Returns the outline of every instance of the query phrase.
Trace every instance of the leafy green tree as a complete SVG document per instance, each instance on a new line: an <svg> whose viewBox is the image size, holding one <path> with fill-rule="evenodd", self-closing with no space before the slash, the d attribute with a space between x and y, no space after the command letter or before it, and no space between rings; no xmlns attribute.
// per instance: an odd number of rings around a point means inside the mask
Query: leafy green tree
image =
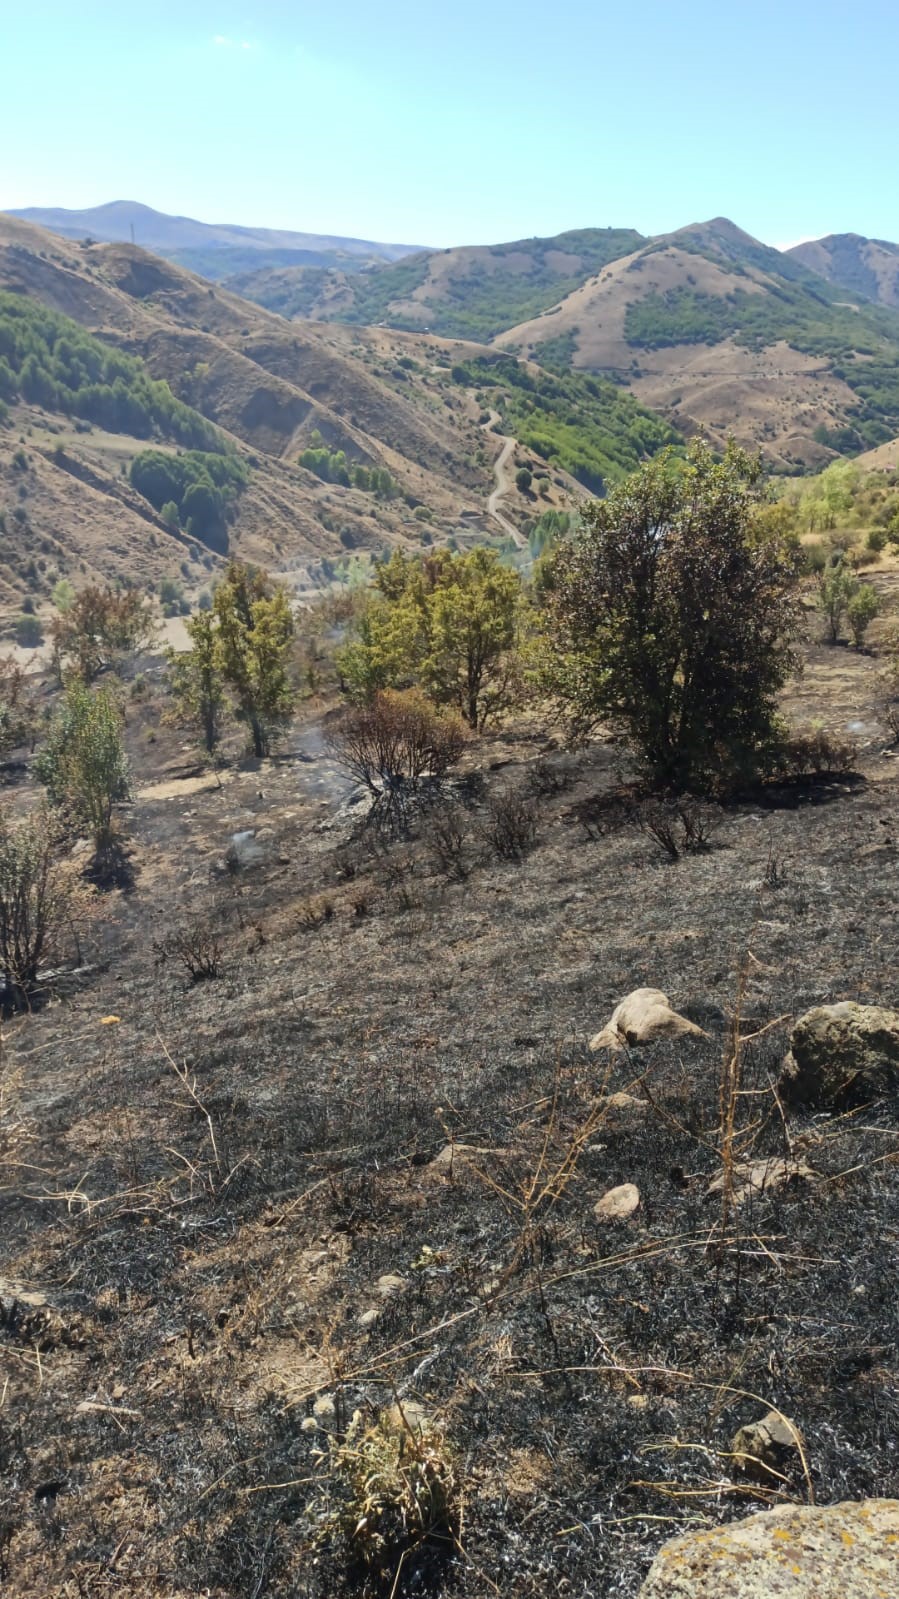
<svg viewBox="0 0 899 1599"><path fill-rule="evenodd" d="M182 652L168 651L169 685L177 720L200 731L205 750L212 756L220 742L225 704L225 687L216 621L209 610L197 612L186 624L186 630L191 640L191 649Z"/></svg>
<svg viewBox="0 0 899 1599"><path fill-rule="evenodd" d="M294 626L286 591L280 586L273 587L264 573L254 572L233 561L214 593L213 610L217 625L217 642L222 674L235 695L239 716L248 724L254 753L258 759L270 754L273 742L292 714L295 697L288 672Z"/></svg>
<svg viewBox="0 0 899 1599"><path fill-rule="evenodd" d="M130 771L122 740L122 711L110 690L91 690L81 678L73 677L66 688L63 705L51 727L47 743L34 764L38 777L45 785L51 803L65 813L75 824L89 828L99 858L112 845L114 807L130 796Z"/></svg>
<svg viewBox="0 0 899 1599"><path fill-rule="evenodd" d="M816 605L824 621L827 641L835 645L838 641L843 617L859 586L858 580L846 563L842 552L831 555L818 575Z"/></svg>
<svg viewBox="0 0 899 1599"><path fill-rule="evenodd" d="M860 584L850 598L847 605L847 615L856 650L861 648L869 626L879 613L880 606L876 589L871 584Z"/></svg>
<svg viewBox="0 0 899 1599"><path fill-rule="evenodd" d="M530 490L532 482L532 474L528 468L522 467L516 473L515 481L517 489L522 493L526 493Z"/></svg>
<svg viewBox="0 0 899 1599"><path fill-rule="evenodd" d="M337 660L350 694L364 699L383 689L419 685L436 704L455 708L473 729L482 730L488 721L511 707L521 695L519 644L523 614L523 597L518 573L502 565L495 551L477 548L464 555L445 550L411 558L398 551L376 571L377 593L357 623L356 635Z"/></svg>
<svg viewBox="0 0 899 1599"><path fill-rule="evenodd" d="M170 529L178 529L180 526L180 516L178 504L173 500L168 500L163 503L160 514L163 521Z"/></svg>
<svg viewBox="0 0 899 1599"><path fill-rule="evenodd" d="M652 781L680 789L717 784L753 767L758 752L774 731L778 693L794 664L798 574L795 554L756 524L760 467L731 443L720 462L704 442L695 441L682 470L664 456L648 464L581 512L580 532L551 553L541 596L545 610L543 671L544 681L575 734L582 736L600 722L623 729Z"/></svg>

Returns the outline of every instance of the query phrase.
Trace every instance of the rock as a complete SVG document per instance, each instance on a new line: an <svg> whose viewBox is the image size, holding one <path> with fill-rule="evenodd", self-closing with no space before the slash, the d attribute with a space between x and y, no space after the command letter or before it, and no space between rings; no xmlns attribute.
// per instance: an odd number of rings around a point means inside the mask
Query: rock
<svg viewBox="0 0 899 1599"><path fill-rule="evenodd" d="M366 1330L370 1329L377 1321L380 1313L379 1308L371 1308L361 1313L357 1320L357 1324L361 1329Z"/></svg>
<svg viewBox="0 0 899 1599"><path fill-rule="evenodd" d="M804 1161L780 1157L770 1157L751 1162L736 1162L733 1173L733 1199L736 1204L740 1204L767 1191L772 1192L806 1181L813 1181L816 1175ZM723 1171L709 1185L706 1191L707 1198L721 1195L725 1186L725 1177Z"/></svg>
<svg viewBox="0 0 899 1599"><path fill-rule="evenodd" d="M455 1167L467 1163L469 1157L481 1153L475 1147L460 1143L447 1143L438 1153L429 1164L429 1171L451 1174Z"/></svg>
<svg viewBox="0 0 899 1599"><path fill-rule="evenodd" d="M415 1400L403 1399L384 1410L379 1417L379 1423L382 1429L390 1433L406 1435L410 1432L423 1434L433 1429L433 1420L426 1408Z"/></svg>
<svg viewBox="0 0 899 1599"><path fill-rule="evenodd" d="M899 1500L872 1499L829 1506L779 1506L712 1530L689 1533L670 1540L662 1547L639 1594L639 1599L776 1599L893 1599L899 1590Z"/></svg>
<svg viewBox="0 0 899 1599"><path fill-rule="evenodd" d="M405 1279L400 1275L393 1273L387 1273L379 1277L375 1286L376 1292L383 1298L390 1298L400 1292L405 1286Z"/></svg>
<svg viewBox="0 0 899 1599"><path fill-rule="evenodd" d="M594 1206L594 1215L598 1221L605 1222L626 1220L638 1209L641 1201L639 1189L633 1183L626 1183L608 1190Z"/></svg>
<svg viewBox="0 0 899 1599"><path fill-rule="evenodd" d="M589 1047L593 1052L602 1049L621 1050L628 1046L643 1044L662 1037L707 1036L701 1028L673 1010L666 995L657 989L640 988L628 995L616 1008L608 1024L591 1039Z"/></svg>
<svg viewBox="0 0 899 1599"><path fill-rule="evenodd" d="M801 1017L793 1029L790 1051L784 1062L778 1087L787 1104L839 1109L899 1088L899 1011L846 1001L814 1008Z"/></svg>
<svg viewBox="0 0 899 1599"><path fill-rule="evenodd" d="M617 1091L600 1099L598 1108L607 1114L610 1120L616 1124L632 1124L643 1119L649 1109L648 1102L625 1091Z"/></svg>
<svg viewBox="0 0 899 1599"><path fill-rule="evenodd" d="M797 1427L776 1411L770 1411L757 1422L740 1428L732 1440L731 1447L735 1466L744 1473L772 1486L802 1463L804 1441Z"/></svg>

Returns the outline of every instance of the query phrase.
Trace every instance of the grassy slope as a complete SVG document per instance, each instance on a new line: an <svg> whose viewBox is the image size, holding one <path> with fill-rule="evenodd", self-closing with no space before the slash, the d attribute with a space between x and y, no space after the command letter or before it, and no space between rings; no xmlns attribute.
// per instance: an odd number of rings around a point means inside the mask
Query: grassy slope
<svg viewBox="0 0 899 1599"><path fill-rule="evenodd" d="M586 229L545 238L518 241L500 245L424 253L390 265L373 267L346 280L347 298L337 313L338 319L359 325L386 321L399 328L416 329L426 326L434 333L456 338L487 341L498 331L534 317L573 290L610 261L633 250L641 241L640 235L629 229ZM236 290L288 316L316 315L330 280L327 274L309 271L287 271L269 276L245 275L234 283Z"/></svg>

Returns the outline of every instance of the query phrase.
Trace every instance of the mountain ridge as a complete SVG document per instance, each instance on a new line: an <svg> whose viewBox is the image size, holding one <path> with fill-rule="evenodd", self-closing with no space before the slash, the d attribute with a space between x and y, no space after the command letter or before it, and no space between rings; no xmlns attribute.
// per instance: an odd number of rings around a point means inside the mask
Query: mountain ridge
<svg viewBox="0 0 899 1599"><path fill-rule="evenodd" d="M830 235L792 247L786 254L838 287L862 296L873 303L899 309L899 244L852 233Z"/></svg>
<svg viewBox="0 0 899 1599"><path fill-rule="evenodd" d="M185 216L161 212L138 201L120 200L86 208L29 207L9 210L8 215L77 241L89 237L97 242L122 243L133 242L180 265L218 279L240 270L255 259L284 264L292 260L305 265L331 266L343 261L357 267L375 260L393 261L421 250L421 246L387 243L334 235L224 223L207 223Z"/></svg>

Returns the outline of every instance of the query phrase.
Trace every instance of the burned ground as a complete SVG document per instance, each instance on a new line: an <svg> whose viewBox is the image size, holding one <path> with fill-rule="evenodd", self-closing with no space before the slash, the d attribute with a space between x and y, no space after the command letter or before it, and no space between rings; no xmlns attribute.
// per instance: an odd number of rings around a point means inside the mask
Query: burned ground
<svg viewBox="0 0 899 1599"><path fill-rule="evenodd" d="M130 819L131 886L106 894L83 964L34 1015L4 1024L0 1433L0 1571L10 1596L329 1596L366 1591L460 1594L634 1596L662 1539L783 1497L825 1501L899 1492L897 1104L862 1104L843 1116L784 1116L773 1088L793 1017L822 1000L894 1003L899 892L895 761L870 742L858 777L750 799L725 811L707 851L672 862L638 829L585 828L581 818L625 776L614 746L569 756L527 724L479 744L459 801L464 837L458 869L442 869L429 816L389 847L353 842L340 773L319 761L319 727L311 718L278 761L197 776L151 699L129 717L139 796ZM356 1566L332 1519L342 1495L327 1439L358 1411L371 1416L400 1397L434 1416L462 1494L453 1540L434 1540L382 1583ZM727 1210L706 1190L722 1169L722 1070L735 1026L743 1038L736 1152L787 1155L816 1174ZM626 992L644 983L663 989L706 1033L613 1058L586 1046ZM794 1477L763 1488L740 1475L728 1453L733 1432L774 1405L802 1429L807 1452ZM497 860L485 841L486 797L524 783L536 807L537 838L518 861ZM196 984L153 944L203 920L222 940L222 975ZM642 1205L627 1222L597 1221L594 1203L621 1182L637 1183ZM641 1109L605 1103L619 1089L644 1101Z"/></svg>

